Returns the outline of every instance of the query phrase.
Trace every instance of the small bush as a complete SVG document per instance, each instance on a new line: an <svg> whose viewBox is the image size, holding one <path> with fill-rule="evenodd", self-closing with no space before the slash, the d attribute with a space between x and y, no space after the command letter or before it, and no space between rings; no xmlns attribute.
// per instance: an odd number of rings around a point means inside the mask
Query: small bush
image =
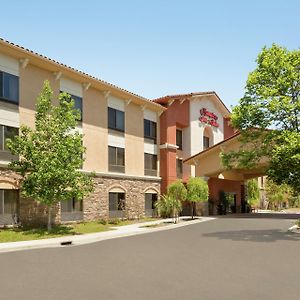
<svg viewBox="0 0 300 300"><path fill-rule="evenodd" d="M105 219L101 219L100 218L99 223L103 225L107 225L108 223L109 222Z"/></svg>
<svg viewBox="0 0 300 300"><path fill-rule="evenodd" d="M115 225L119 225L121 222L121 220L117 218L113 218L108 220L108 224Z"/></svg>

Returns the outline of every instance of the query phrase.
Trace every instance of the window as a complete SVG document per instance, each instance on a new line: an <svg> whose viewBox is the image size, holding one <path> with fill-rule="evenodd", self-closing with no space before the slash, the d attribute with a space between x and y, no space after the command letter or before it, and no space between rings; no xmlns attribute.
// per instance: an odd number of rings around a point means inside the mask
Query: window
<svg viewBox="0 0 300 300"><path fill-rule="evenodd" d="M183 174L183 163L182 159L176 159L176 164L177 178L182 178Z"/></svg>
<svg viewBox="0 0 300 300"><path fill-rule="evenodd" d="M4 72L0 71L0 99L3 100L13 103L18 104L19 102L19 79L17 76Z"/></svg>
<svg viewBox="0 0 300 300"><path fill-rule="evenodd" d="M125 193L115 192L110 192L109 195L109 211L124 211L125 207Z"/></svg>
<svg viewBox="0 0 300 300"><path fill-rule="evenodd" d="M178 129L176 131L176 145L177 145L179 150L182 150L182 131Z"/></svg>
<svg viewBox="0 0 300 300"><path fill-rule="evenodd" d="M155 204L157 200L157 194L150 193L146 193L145 196L145 210L151 210L155 209Z"/></svg>
<svg viewBox="0 0 300 300"><path fill-rule="evenodd" d="M125 125L124 118L124 112L119 110L118 110L108 107L108 128L124 132Z"/></svg>
<svg viewBox="0 0 300 300"><path fill-rule="evenodd" d="M80 120L78 121L82 121L83 110L82 107L82 98L74 95L70 95L71 97L74 101L74 108L79 110L80 112Z"/></svg>
<svg viewBox="0 0 300 300"><path fill-rule="evenodd" d="M146 153L144 153L144 175L155 176L157 176L157 155L150 154Z"/></svg>
<svg viewBox="0 0 300 300"><path fill-rule="evenodd" d="M70 95L70 96L74 101L74 108L80 111L80 117L79 121L82 121L83 110L82 105L82 98L78 96L73 95L69 93L66 93ZM63 91L60 92L63 93Z"/></svg>
<svg viewBox="0 0 300 300"><path fill-rule="evenodd" d="M210 140L209 137L205 136L203 136L203 148L204 150L208 148L209 148L210 144Z"/></svg>
<svg viewBox="0 0 300 300"><path fill-rule="evenodd" d="M64 214L66 212L71 213L82 212L83 210L83 201L81 200L77 200L75 198L65 201L61 201L61 210Z"/></svg>
<svg viewBox="0 0 300 300"><path fill-rule="evenodd" d="M9 214L13 215L13 214L17 213L18 195L18 190L9 190L4 189L0 190L0 215Z"/></svg>
<svg viewBox="0 0 300 300"><path fill-rule="evenodd" d="M7 147L6 139L10 138L11 139L18 135L18 128L10 127L11 126L0 125L0 151L9 151Z"/></svg>
<svg viewBox="0 0 300 300"><path fill-rule="evenodd" d="M109 171L114 172L124 173L125 171L125 149L111 146L108 147L109 155Z"/></svg>
<svg viewBox="0 0 300 300"><path fill-rule="evenodd" d="M156 122L155 122L148 120L144 119L144 137L147 138L152 139L156 141L157 131L157 126Z"/></svg>

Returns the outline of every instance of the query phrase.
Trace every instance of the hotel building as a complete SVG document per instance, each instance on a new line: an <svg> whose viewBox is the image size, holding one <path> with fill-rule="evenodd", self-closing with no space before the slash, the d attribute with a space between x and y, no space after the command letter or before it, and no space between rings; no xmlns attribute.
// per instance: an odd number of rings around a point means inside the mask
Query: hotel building
<svg viewBox="0 0 300 300"><path fill-rule="evenodd" d="M159 116L166 109L159 104L132 93L14 44L0 39L0 224L11 224L18 219L21 223L30 223L39 222L46 219L46 207L33 200L23 198L19 190L20 182L20 177L8 169L8 164L11 159L15 159L7 149L5 139L18 134L18 128L23 124L34 128L36 100L41 91L44 81L48 80L54 92L55 100L61 91L68 92L75 101L75 105L81 112L81 120L76 129L83 134L83 143L86 148L86 153L82 171L87 173L95 172L94 184L95 191L82 201L71 200L57 204L55 218L56 222L87 220L125 216L131 218L135 218L147 215L152 215L154 202L160 193L161 178L159 176L159 168L160 154L158 150L160 142L160 125Z"/></svg>

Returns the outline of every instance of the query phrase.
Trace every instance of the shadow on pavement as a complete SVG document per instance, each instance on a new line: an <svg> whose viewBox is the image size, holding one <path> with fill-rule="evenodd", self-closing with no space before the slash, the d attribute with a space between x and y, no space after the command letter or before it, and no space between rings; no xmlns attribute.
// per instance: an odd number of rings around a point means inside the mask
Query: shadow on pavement
<svg viewBox="0 0 300 300"><path fill-rule="evenodd" d="M250 218L269 219L300 219L300 214L292 213L249 213L245 214L230 214L219 216L216 217L223 218Z"/></svg>
<svg viewBox="0 0 300 300"><path fill-rule="evenodd" d="M276 229L270 230L246 230L230 231L218 232L203 234L203 236L208 237L217 238L223 240L227 240L249 242L274 242L282 240L287 241L300 241L300 233L294 233L281 231Z"/></svg>

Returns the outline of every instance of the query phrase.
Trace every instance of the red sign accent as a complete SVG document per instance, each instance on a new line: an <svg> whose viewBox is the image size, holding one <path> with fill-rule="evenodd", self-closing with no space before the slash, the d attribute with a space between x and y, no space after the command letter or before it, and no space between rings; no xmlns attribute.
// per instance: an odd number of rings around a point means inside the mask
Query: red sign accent
<svg viewBox="0 0 300 300"><path fill-rule="evenodd" d="M200 115L201 115L199 119L200 122L208 124L214 127L219 127L219 123L217 122L218 118L216 114L213 113L208 111L206 108L202 108L200 111Z"/></svg>

